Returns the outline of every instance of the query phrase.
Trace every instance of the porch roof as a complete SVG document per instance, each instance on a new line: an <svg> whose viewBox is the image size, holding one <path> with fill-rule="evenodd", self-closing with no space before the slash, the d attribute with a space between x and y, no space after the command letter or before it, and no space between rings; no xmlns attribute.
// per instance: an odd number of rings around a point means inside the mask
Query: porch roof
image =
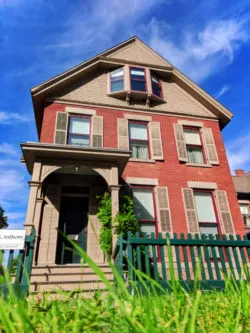
<svg viewBox="0 0 250 333"><path fill-rule="evenodd" d="M37 160L50 159L52 160L61 159L74 162L83 161L107 162L118 166L119 173L122 173L131 154L131 150L125 150L110 148L76 147L78 146L51 144L32 142L20 143L23 154L21 161L25 163L30 174L32 174L34 162Z"/></svg>

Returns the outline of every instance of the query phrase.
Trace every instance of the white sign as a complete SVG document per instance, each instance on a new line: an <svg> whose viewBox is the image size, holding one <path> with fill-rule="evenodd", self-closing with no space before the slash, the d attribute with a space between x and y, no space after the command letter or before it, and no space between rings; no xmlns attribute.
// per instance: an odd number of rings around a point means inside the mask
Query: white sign
<svg viewBox="0 0 250 333"><path fill-rule="evenodd" d="M24 249L25 239L25 230L17 230L3 229L1 230L0 231L0 249L2 250L7 250L5 249L13 250Z"/></svg>

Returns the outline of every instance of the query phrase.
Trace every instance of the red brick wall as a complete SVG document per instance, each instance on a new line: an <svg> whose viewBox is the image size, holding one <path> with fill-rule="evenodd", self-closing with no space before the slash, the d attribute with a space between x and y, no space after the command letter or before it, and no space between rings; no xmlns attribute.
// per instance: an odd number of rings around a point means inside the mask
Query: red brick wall
<svg viewBox="0 0 250 333"><path fill-rule="evenodd" d="M123 174L123 178L130 177L135 177L158 178L160 186L168 186L171 212L174 232L187 232L187 228L182 197L181 188L187 187L187 181L216 182L218 189L227 191L229 203L235 227L236 233L241 234L245 233L239 208L228 163L223 142L218 123L216 121L202 120L205 126L212 129L219 159L220 165L207 168L189 166L180 163L178 159L174 133L173 123L176 123L179 118L168 116L151 114L153 121L160 121L164 155L164 161L153 163L148 163L128 162ZM102 108L95 108L96 114L104 116L104 147L117 148L117 118L122 118L126 111L117 110ZM53 143L56 112L65 110L65 105L53 103L45 108L40 142ZM143 114L134 112L134 114Z"/></svg>

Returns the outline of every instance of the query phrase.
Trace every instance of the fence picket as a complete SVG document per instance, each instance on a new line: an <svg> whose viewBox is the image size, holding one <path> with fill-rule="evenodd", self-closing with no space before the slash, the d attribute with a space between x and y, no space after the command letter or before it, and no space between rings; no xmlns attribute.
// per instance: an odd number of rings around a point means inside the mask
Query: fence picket
<svg viewBox="0 0 250 333"><path fill-rule="evenodd" d="M159 280L158 268L157 261L157 253L156 246L154 245L152 246L153 262L154 276L155 280ZM154 233L151 233L151 238L154 239L155 239L155 237Z"/></svg>
<svg viewBox="0 0 250 333"><path fill-rule="evenodd" d="M233 276L234 279L236 279L235 272L234 274L234 269L231 257L231 254L228 246L225 246L225 249L227 258L229 265L230 271L230 275ZM227 240L227 236L225 235L222 236L223 240Z"/></svg>
<svg viewBox="0 0 250 333"><path fill-rule="evenodd" d="M187 280L191 280L190 269L189 270L188 258L186 246L182 246L183 254L184 258L184 262L186 274ZM185 239L184 236L184 234L181 234L181 239Z"/></svg>
<svg viewBox="0 0 250 333"><path fill-rule="evenodd" d="M212 280L214 279L212 270L211 261L210 254L209 256L208 246L206 246L206 242L204 242L205 246L203 246L204 253L208 271L209 279ZM207 240L207 238L205 234L202 234L201 237L202 240L205 241Z"/></svg>
<svg viewBox="0 0 250 333"><path fill-rule="evenodd" d="M219 267L218 262L218 257L216 252L216 248L213 246L211 246L211 248L214 264L216 275L218 280L221 280L221 276ZM212 240L214 239L213 235L209 235L209 239Z"/></svg>
<svg viewBox="0 0 250 333"><path fill-rule="evenodd" d="M136 247L136 251L137 267L135 267L139 270L143 269L142 268L141 257L141 247L139 246ZM139 232L136 232L136 238L139 238L140 236Z"/></svg>
<svg viewBox="0 0 250 333"><path fill-rule="evenodd" d="M199 260L199 264L201 269L202 280L206 281L206 277L204 265L203 255L202 254L201 247L199 244L197 247L198 256ZM200 235L196 234L195 233L195 238L196 240L200 240Z"/></svg>
<svg viewBox="0 0 250 333"><path fill-rule="evenodd" d="M195 279L196 271L196 262L194 248L193 246L189 246L191 257L193 271L193 275ZM189 232L188 236L188 240L192 240L192 236ZM181 238L184 239L184 234L181 234Z"/></svg>
<svg viewBox="0 0 250 333"><path fill-rule="evenodd" d="M145 247L145 265L146 273L149 277L150 275L150 269L149 254L149 249L147 244ZM147 235L147 233L143 233L144 238L148 238Z"/></svg>
<svg viewBox="0 0 250 333"><path fill-rule="evenodd" d="M238 255L237 250L235 246L232 247L232 248L235 262L237 271L239 276L240 279L241 277L241 266L240 264ZM235 240L233 236L234 235L231 235L229 236L230 240ZM237 241L235 241L235 245L237 245Z"/></svg>
<svg viewBox="0 0 250 333"><path fill-rule="evenodd" d="M228 277L227 268L225 262L224 250L220 245L218 248L219 251L221 264L223 273L225 277ZM221 239L219 235L216 235L216 239L219 240Z"/></svg>
<svg viewBox="0 0 250 333"><path fill-rule="evenodd" d="M244 250L241 246L240 248L240 252L243 264L247 264L247 262ZM238 241L241 241L241 239L240 235L238 235L236 236Z"/></svg>
<svg viewBox="0 0 250 333"><path fill-rule="evenodd" d="M9 252L7 265L7 269L9 274L11 273L12 264L13 262L14 250L10 250Z"/></svg>
<svg viewBox="0 0 250 333"><path fill-rule="evenodd" d="M167 280L166 269L165 258L163 245L160 245L160 256L162 268L162 276L163 280ZM159 239L162 239L162 233L159 233L158 236Z"/></svg>
<svg viewBox="0 0 250 333"><path fill-rule="evenodd" d="M182 270L180 256L179 250L179 246L177 245L176 244L175 249L176 256L177 268L180 281L181 280L183 280ZM173 236L175 238L173 239L178 239L177 236L177 235L175 232Z"/></svg>

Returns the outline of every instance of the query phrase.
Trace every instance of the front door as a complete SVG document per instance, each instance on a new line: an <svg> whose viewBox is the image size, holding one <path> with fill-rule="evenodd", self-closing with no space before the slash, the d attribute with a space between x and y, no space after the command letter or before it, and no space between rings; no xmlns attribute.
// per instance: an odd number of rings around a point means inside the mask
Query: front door
<svg viewBox="0 0 250 333"><path fill-rule="evenodd" d="M60 231L65 235L71 239L79 246L86 251L87 247L87 236L88 214L88 197L83 197L63 196L61 200L61 204L59 226ZM60 234L58 237L57 262L60 264L76 263L80 263L80 257L75 251L73 246Z"/></svg>

